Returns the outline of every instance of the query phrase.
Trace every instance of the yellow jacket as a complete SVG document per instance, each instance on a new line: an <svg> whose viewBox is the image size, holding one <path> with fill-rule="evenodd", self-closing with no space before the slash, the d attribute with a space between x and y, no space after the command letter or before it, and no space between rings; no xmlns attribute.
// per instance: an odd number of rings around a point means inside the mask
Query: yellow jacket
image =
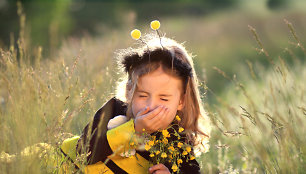
<svg viewBox="0 0 306 174"><path fill-rule="evenodd" d="M134 128L134 122L132 119L125 123L117 127L107 131L106 125L110 119L117 115L125 114L125 106L118 100L112 97L102 108L98 110L92 122L87 125L84 130L82 136L76 136L65 140L61 147L62 152L74 163L76 168L83 170L84 173L94 174L95 173L133 173L138 174L148 173L149 162L143 152L136 151L135 155L128 157L123 157L118 154L128 150L131 142L131 138L135 131ZM82 165L77 163L77 154L88 154L83 152L90 152L87 158L87 165L82 169Z"/></svg>
<svg viewBox="0 0 306 174"><path fill-rule="evenodd" d="M149 162L150 158L148 151L136 151L135 155L124 157L118 154L129 151L131 143L137 144L131 136L135 134L134 125L134 120L132 119L127 122L122 124L119 126L109 130L107 130L107 125L110 119L111 119L118 115L125 115L127 107L125 103L115 98L112 98L97 111L93 119L84 129L80 137L77 136L64 141L61 147L63 154L73 162L78 170L81 170L85 173L114 173L118 174L125 173L143 174L148 173L148 169L150 166ZM180 167L179 173L191 173L195 174L200 173L199 165L196 160L184 160ZM165 163L164 165L171 171L171 165ZM85 161L87 165L81 165L79 161ZM77 159L85 155L85 160ZM180 141L184 142L186 138L181 138ZM64 171L70 171L67 167Z"/></svg>

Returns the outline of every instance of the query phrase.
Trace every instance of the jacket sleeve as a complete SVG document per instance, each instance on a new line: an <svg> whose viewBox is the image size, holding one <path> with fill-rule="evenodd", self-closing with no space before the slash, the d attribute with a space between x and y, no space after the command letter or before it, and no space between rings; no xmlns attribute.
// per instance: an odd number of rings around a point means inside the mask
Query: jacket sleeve
<svg viewBox="0 0 306 174"><path fill-rule="evenodd" d="M117 115L124 115L126 110L125 104L121 101L115 98L112 98L99 109L96 113L93 120L89 123L87 125L84 129L80 138L76 146L78 154L87 154L87 164L94 164L100 161L103 162L106 160L109 155L113 154L113 151L108 141L107 134L107 124L110 119ZM125 124L117 127L119 130L121 126ZM117 130L117 132L121 132L119 131Z"/></svg>
<svg viewBox="0 0 306 174"><path fill-rule="evenodd" d="M116 154L127 151L129 150L130 144L133 140L134 145L135 143L136 145L136 141L133 137L134 134L135 136L134 121L133 119L132 119L127 122L117 127L107 131L107 137L108 143L114 154Z"/></svg>

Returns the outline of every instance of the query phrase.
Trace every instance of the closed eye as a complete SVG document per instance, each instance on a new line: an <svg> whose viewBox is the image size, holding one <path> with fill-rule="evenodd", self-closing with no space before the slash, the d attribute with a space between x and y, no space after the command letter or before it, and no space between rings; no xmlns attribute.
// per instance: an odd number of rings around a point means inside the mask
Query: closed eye
<svg viewBox="0 0 306 174"><path fill-rule="evenodd" d="M168 101L168 99L165 99L161 98L161 100L166 101Z"/></svg>
<svg viewBox="0 0 306 174"><path fill-rule="evenodd" d="M148 96L140 95L138 96L142 98L144 97L146 97Z"/></svg>

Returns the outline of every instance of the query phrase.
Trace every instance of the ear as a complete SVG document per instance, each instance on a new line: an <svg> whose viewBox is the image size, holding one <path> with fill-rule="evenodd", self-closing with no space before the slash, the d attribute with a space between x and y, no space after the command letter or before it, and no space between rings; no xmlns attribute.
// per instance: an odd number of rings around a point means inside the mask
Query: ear
<svg viewBox="0 0 306 174"><path fill-rule="evenodd" d="M179 102L178 109L176 109L180 111L184 108L185 104L185 98L183 94Z"/></svg>

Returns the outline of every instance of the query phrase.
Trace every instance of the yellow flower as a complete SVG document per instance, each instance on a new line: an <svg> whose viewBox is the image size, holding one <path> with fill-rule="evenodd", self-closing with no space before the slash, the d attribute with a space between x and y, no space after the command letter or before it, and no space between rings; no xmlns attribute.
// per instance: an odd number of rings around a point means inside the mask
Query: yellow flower
<svg viewBox="0 0 306 174"><path fill-rule="evenodd" d="M152 152L150 155L150 157L154 157L155 156Z"/></svg>
<svg viewBox="0 0 306 174"><path fill-rule="evenodd" d="M142 131L145 132L145 128L143 128Z"/></svg>
<svg viewBox="0 0 306 174"><path fill-rule="evenodd" d="M163 152L161 155L162 158L166 158L167 156L167 154Z"/></svg>
<svg viewBox="0 0 306 174"><path fill-rule="evenodd" d="M132 29L131 35L133 39L137 40L141 37L141 33L140 30L136 29L134 29L133 31Z"/></svg>
<svg viewBox="0 0 306 174"><path fill-rule="evenodd" d="M158 30L160 27L160 22L157 20L153 20L155 21L152 21L150 25L153 30Z"/></svg>
<svg viewBox="0 0 306 174"><path fill-rule="evenodd" d="M166 130L162 130L162 133L164 137L170 137L170 135L168 131Z"/></svg>
<svg viewBox="0 0 306 174"><path fill-rule="evenodd" d="M156 153L157 156L160 152L161 151L159 151L154 152Z"/></svg>
<svg viewBox="0 0 306 174"><path fill-rule="evenodd" d="M172 167L173 172L176 172L178 170L178 166L175 164L173 164Z"/></svg>
<svg viewBox="0 0 306 174"><path fill-rule="evenodd" d="M156 140L156 136L152 136L152 139L155 140Z"/></svg>
<svg viewBox="0 0 306 174"><path fill-rule="evenodd" d="M194 160L195 158L196 157L192 156L191 155L190 160Z"/></svg>
<svg viewBox="0 0 306 174"><path fill-rule="evenodd" d="M188 154L187 151L182 151L184 152L181 154L186 155Z"/></svg>
<svg viewBox="0 0 306 174"><path fill-rule="evenodd" d="M176 119L177 121L181 121L181 118L177 115L176 114Z"/></svg>
<svg viewBox="0 0 306 174"><path fill-rule="evenodd" d="M179 130L179 132L183 132L184 130L184 128L180 127Z"/></svg>
<svg viewBox="0 0 306 174"><path fill-rule="evenodd" d="M145 144L145 150L149 151L148 150L152 147L148 144Z"/></svg>
<svg viewBox="0 0 306 174"><path fill-rule="evenodd" d="M181 164L183 162L182 159L178 159L177 162L179 164Z"/></svg>
<svg viewBox="0 0 306 174"><path fill-rule="evenodd" d="M134 142L131 142L130 145L133 146L134 144Z"/></svg>
<svg viewBox="0 0 306 174"><path fill-rule="evenodd" d="M183 144L183 143L180 142L176 145L180 148L181 148Z"/></svg>
<svg viewBox="0 0 306 174"><path fill-rule="evenodd" d="M165 144L169 143L168 142L168 141L165 137L163 140L164 145Z"/></svg>
<svg viewBox="0 0 306 174"><path fill-rule="evenodd" d="M191 147L189 146L188 147L187 145L186 150L188 153L191 151Z"/></svg>
<svg viewBox="0 0 306 174"><path fill-rule="evenodd" d="M155 145L154 144L154 141L150 141L147 143L151 146Z"/></svg>
<svg viewBox="0 0 306 174"><path fill-rule="evenodd" d="M169 147L167 148L171 150L174 151L174 147L173 146L171 146Z"/></svg>

